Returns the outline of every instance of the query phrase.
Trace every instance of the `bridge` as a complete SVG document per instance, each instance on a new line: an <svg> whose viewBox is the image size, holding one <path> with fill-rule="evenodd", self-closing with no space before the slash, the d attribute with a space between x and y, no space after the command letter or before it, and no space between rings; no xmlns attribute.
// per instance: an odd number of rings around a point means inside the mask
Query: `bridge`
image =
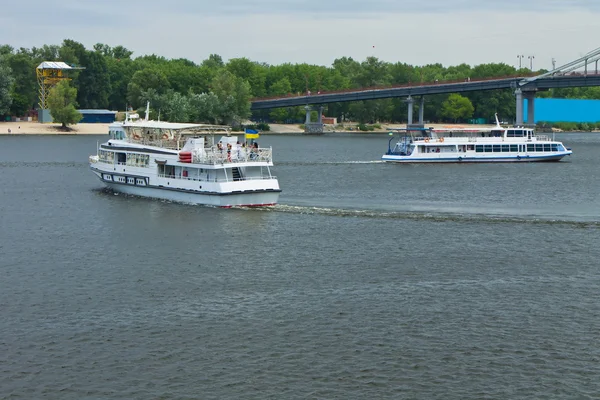
<svg viewBox="0 0 600 400"><path fill-rule="evenodd" d="M423 107L425 95L430 95L504 89L513 89L516 97L516 125L523 125L523 115L524 99L528 99L527 108L528 121L534 121L534 100L536 91L557 88L600 86L600 75L598 71L598 62L600 58L600 47L576 60L543 74L535 76L516 76L477 80L468 79L460 82L442 82L411 84L389 87L358 89L296 96L256 99L252 101L251 111L284 107L305 106L307 112L306 121L307 131L314 133L322 132L323 126L321 122L323 105L331 103L370 100L401 97L406 99L408 106L408 125L412 125L414 96L419 96L421 103L419 110L419 125L423 126ZM310 112L314 109L318 110L318 120L315 124L310 121ZM595 63L595 69L592 73L588 73L588 67L591 63Z"/></svg>

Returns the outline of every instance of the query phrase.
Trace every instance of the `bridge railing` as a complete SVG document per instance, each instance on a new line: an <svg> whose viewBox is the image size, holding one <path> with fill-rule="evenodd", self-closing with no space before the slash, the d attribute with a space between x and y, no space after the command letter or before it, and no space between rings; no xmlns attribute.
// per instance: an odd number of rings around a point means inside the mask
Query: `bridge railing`
<svg viewBox="0 0 600 400"><path fill-rule="evenodd" d="M329 91L320 91L315 94L314 93L308 94L309 93L297 94L289 93L285 95L250 99L253 102L290 98L309 97L323 95L339 94L355 92L363 92L389 89L430 86L434 86L480 82L510 79L516 79L537 76L533 73L525 74L511 75L499 77L475 78L466 78L454 80L418 82L410 82L403 84L377 86L362 88L352 88Z"/></svg>

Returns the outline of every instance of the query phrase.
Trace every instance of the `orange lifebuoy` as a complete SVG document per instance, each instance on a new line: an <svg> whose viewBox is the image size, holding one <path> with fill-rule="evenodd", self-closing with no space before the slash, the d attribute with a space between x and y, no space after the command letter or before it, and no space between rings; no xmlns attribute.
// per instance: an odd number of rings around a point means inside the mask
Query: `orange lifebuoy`
<svg viewBox="0 0 600 400"><path fill-rule="evenodd" d="M165 133L165 134L162 135L162 139L165 140L169 139L169 135Z"/></svg>
<svg viewBox="0 0 600 400"><path fill-rule="evenodd" d="M179 154L179 161L183 163L192 163L193 158L192 157L192 152L188 151L181 151Z"/></svg>

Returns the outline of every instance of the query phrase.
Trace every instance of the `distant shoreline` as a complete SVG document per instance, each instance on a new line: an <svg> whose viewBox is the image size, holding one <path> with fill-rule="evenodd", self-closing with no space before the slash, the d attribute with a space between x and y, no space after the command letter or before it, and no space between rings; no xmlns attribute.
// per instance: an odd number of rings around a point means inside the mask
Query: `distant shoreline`
<svg viewBox="0 0 600 400"><path fill-rule="evenodd" d="M81 123L69 126L70 131L63 131L60 124L44 124L36 122L0 122L0 135L4 136L9 135L108 135L109 124L105 123ZM350 126L341 127L326 126L324 134L333 133L362 134L384 134L395 128L405 128L406 124L381 124L382 127L373 131L361 131L352 126L353 130L349 130ZM303 135L304 131L300 128L299 124L270 124L270 131L261 132L260 135L274 135L278 134L299 135ZM467 128L476 130L493 128L495 125L448 124L447 124L426 124L427 128L431 127L437 129ZM243 135L243 132L232 132L232 135ZM570 133L567 131L553 130L557 133ZM597 133L599 131L589 131Z"/></svg>

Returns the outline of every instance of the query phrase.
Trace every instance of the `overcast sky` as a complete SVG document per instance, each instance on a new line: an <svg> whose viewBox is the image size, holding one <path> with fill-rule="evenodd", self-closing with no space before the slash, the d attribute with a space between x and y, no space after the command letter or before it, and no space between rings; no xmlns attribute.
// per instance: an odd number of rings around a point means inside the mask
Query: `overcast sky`
<svg viewBox="0 0 600 400"><path fill-rule="evenodd" d="M274 65L286 63L307 63L330 66L335 59L346 56L362 62L369 55L388 62L404 62L415 66L438 62L447 66L465 63L473 65L500 61L517 67L521 54L523 66L529 66L531 55L534 69L551 68L553 57L558 67L600 47L600 0L298 0L173 0L167 1L145 0L63 0L56 2L30 0L24 3L11 1L0 8L0 43L29 48L46 44L60 44L65 37L81 42L90 50L95 43L104 43L111 46L122 45L133 51L135 56L155 54L169 58L186 58L199 63L213 53L219 54L225 60L242 57Z"/></svg>

